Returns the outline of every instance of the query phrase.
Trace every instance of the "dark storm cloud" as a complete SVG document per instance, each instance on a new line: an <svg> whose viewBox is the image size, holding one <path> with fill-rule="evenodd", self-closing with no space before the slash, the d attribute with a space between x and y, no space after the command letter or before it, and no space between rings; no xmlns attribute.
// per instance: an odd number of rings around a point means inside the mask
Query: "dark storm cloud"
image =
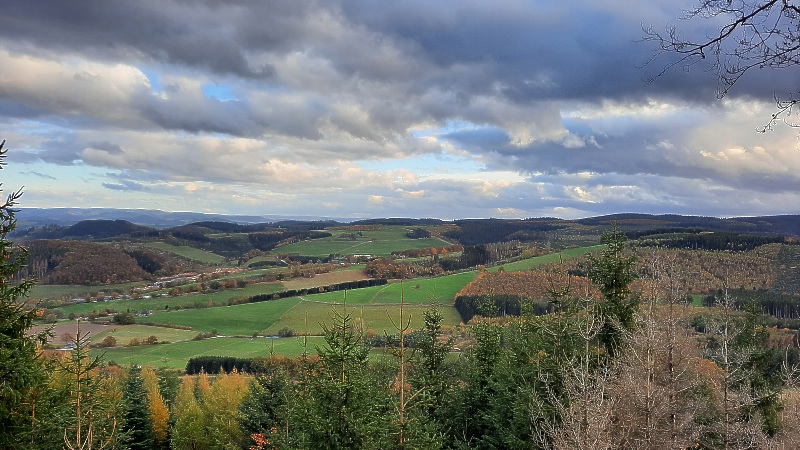
<svg viewBox="0 0 800 450"><path fill-rule="evenodd" d="M419 63L436 65L442 72L422 76L418 82L426 86L436 85L471 95L492 93L499 82L502 95L517 102L546 98L579 99L643 95L642 72L636 68L652 54L652 46L632 44L643 35L637 23L580 2L569 7L548 2L515 2L508 4L490 4L483 2L424 2L385 4L366 2L226 2L123 1L39 2L9 0L0 19L0 38L22 48L33 44L41 51L79 53L116 61L134 60L183 65L192 68L248 78L268 78L275 74L269 63L258 59L261 54L283 55L311 48L343 74L385 81L397 70L387 71L371 57L375 51L365 46L391 45L407 56L407 68ZM371 34L373 42L355 42L337 33L336 27L362 27ZM707 89L708 83L688 83L684 80L681 88ZM450 70L459 64L475 68L464 73Z"/></svg>
<svg viewBox="0 0 800 450"><path fill-rule="evenodd" d="M84 53L102 58L122 60L132 58L207 68L219 73L232 73L249 77L263 77L270 73L270 67L253 67L243 56L237 29L225 20L249 14L240 8L229 7L224 4L180 2L142 1L135 2L94 0L77 2L10 0L4 3L4 12L0 17L0 36L20 46L33 45L45 51L59 51Z"/></svg>
<svg viewBox="0 0 800 450"><path fill-rule="evenodd" d="M499 93L510 101L522 103L538 99L568 99L637 98L658 92L694 100L713 101L714 82L701 66L687 73L669 74L649 87L642 81L664 65L657 61L643 71L639 68L655 52L652 44L640 42L644 34L641 26L649 17L626 16L591 2L519 2L501 3L471 2L406 2L389 4L359 1L327 2L273 2L243 1L231 2L123 1L39 2L8 0L0 17L0 38L21 48L33 45L41 51L77 53L115 61L159 62L247 78L270 78L275 74L271 64L258 55L283 55L310 50L344 75L386 81L397 75L414 85L406 87L425 90L435 86L468 96ZM372 56L382 44L398 49L406 59L405 67L430 64L439 69L435 72L406 74L392 66L390 72ZM767 72L746 78L737 94L769 95L794 77ZM361 43L343 35L338 28L360 28ZM665 16L654 7L641 11L659 20ZM674 18L681 13L680 5L674 6ZM471 67L469 71L452 70L458 66Z"/></svg>

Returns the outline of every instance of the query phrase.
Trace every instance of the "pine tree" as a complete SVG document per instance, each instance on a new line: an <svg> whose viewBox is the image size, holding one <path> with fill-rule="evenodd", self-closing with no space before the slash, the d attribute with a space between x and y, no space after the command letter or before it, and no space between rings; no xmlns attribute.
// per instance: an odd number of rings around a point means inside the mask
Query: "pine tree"
<svg viewBox="0 0 800 450"><path fill-rule="evenodd" d="M369 350L363 343L361 330L354 326L350 313L334 310L332 324L323 326L326 344L316 349L320 359L315 361L310 357L306 362L305 373L296 387L295 405L291 410L288 437L291 441L288 448L353 449L384 448L396 442L386 418L394 414L384 380L375 380L369 370L367 358Z"/></svg>
<svg viewBox="0 0 800 450"><path fill-rule="evenodd" d="M36 421L35 406L32 401L31 390L44 381L43 364L39 357L38 344L46 342L47 333L40 333L33 336L28 335L37 313L33 310L26 310L19 300L27 295L34 283L31 279L18 280L14 278L26 264L27 251L15 245L7 237L16 228L15 207L23 192L19 190L8 195L4 203L0 204L0 449L28 448ZM5 141L0 144L0 168L2 168L7 151L3 149Z"/></svg>
<svg viewBox="0 0 800 450"><path fill-rule="evenodd" d="M626 238L624 234L617 229L615 224L612 232L604 234L603 239L606 247L599 256L590 256L589 279L597 285L604 298L599 310L603 316L604 321L598 337L605 349L608 356L613 357L619 352L625 334L633 330L637 302L631 295L630 284L635 278L635 256L627 253L625 248Z"/></svg>
<svg viewBox="0 0 800 450"><path fill-rule="evenodd" d="M61 381L69 386L69 396L68 401L72 409L67 425L63 431L64 445L71 450L98 450L114 448L122 438L123 433L118 429L117 414L121 398L117 394L113 379L107 376L101 376L99 372L101 361L99 357L88 357L88 333L81 334L79 321L78 320L76 334L72 342L74 348L70 354L59 362L58 370L61 376Z"/></svg>
<svg viewBox="0 0 800 450"><path fill-rule="evenodd" d="M124 425L122 428L127 436L128 445L131 450L150 450L153 446L153 441L152 420L150 414L148 397L141 374L141 367L137 366L133 366L130 370L128 377L123 388L124 410Z"/></svg>

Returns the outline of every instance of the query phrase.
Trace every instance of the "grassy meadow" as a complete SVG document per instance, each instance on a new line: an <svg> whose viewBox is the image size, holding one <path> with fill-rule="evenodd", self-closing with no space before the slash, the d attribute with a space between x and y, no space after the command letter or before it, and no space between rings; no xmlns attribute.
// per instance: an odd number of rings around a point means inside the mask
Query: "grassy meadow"
<svg viewBox="0 0 800 450"><path fill-rule="evenodd" d="M168 325L178 325L191 327L194 332L215 332L225 335L243 335L248 336L254 333L262 333L266 330L288 310L301 300L295 297L265 302L212 308L192 309L155 313L151 316L143 319L145 322Z"/></svg>
<svg viewBox="0 0 800 450"><path fill-rule="evenodd" d="M501 266L506 272L523 271L532 269L542 265L559 262L560 258L567 259L576 257L602 249L603 245L596 245L594 246L569 248L565 249L560 252L530 258L501 265L495 266L488 269L491 271L497 271Z"/></svg>
<svg viewBox="0 0 800 450"><path fill-rule="evenodd" d="M225 259L223 256L203 250L188 246L178 246L172 245L162 242L150 242L142 244L143 246L175 254L179 256L206 264L217 265L224 263Z"/></svg>
<svg viewBox="0 0 800 450"><path fill-rule="evenodd" d="M319 334L323 332L323 326L330 323L335 314L350 314L355 324L365 331L371 329L379 334L387 333L392 334L396 333L396 325L400 325L400 310L399 305L375 304L347 305L301 301L288 310L281 316L265 331L269 334L275 334L286 327L296 333ZM424 324L423 313L430 305L404 305L404 320L414 329L420 329ZM461 320L460 316L454 307L441 305L439 309L443 316L443 325L457 326Z"/></svg>
<svg viewBox="0 0 800 450"><path fill-rule="evenodd" d="M151 336L155 336L159 342L168 342L172 343L182 341L190 340L197 335L196 331L141 325L121 325L119 326L111 326L101 332L89 335L89 342L94 344L102 342L108 336L113 336L119 345L126 345L133 339L143 340Z"/></svg>
<svg viewBox="0 0 800 450"><path fill-rule="evenodd" d="M346 303L350 305L373 304L399 304L404 296L405 303L428 304L436 303L449 305L453 303L456 294L465 286L474 279L476 275L475 271L470 271L434 278L422 278L395 282L385 285L346 291ZM306 295L303 299L326 303L341 303L345 301L345 291L336 291L317 294Z"/></svg>
<svg viewBox="0 0 800 450"><path fill-rule="evenodd" d="M374 230L361 231L362 236L358 236L355 241L341 237L356 232L343 229L328 229L334 236L284 245L275 249L272 253L297 253L304 256L317 257L326 257L332 254L350 255L361 254L376 256L389 256L392 252L410 249L416 249L447 246L452 244L435 237L424 239L410 239L405 234L416 227L393 226L383 226Z"/></svg>
<svg viewBox="0 0 800 450"><path fill-rule="evenodd" d="M219 337L204 340L179 342L171 344L165 344L129 347L118 347L103 349L94 349L90 351L90 355L103 357L104 361L125 365L137 364L144 366L183 369L190 358L200 356L229 356L245 358L267 357L271 354L279 354L292 357L302 354L304 350L303 337L277 338L245 338ZM307 337L307 349L310 354L316 353L315 347L323 344L323 339L319 337Z"/></svg>
<svg viewBox="0 0 800 450"><path fill-rule="evenodd" d="M107 285L55 285L35 284L28 295L29 298L38 299L57 299L65 297L82 297L89 293L94 293L103 292L108 293L115 292L122 293L130 291L131 287L143 285L142 282L129 282Z"/></svg>
<svg viewBox="0 0 800 450"><path fill-rule="evenodd" d="M285 290L279 281L273 283L259 283L250 284L243 288L222 290L212 293L195 293L173 297L142 298L138 299L118 300L107 302L85 303L63 306L62 308L66 313L85 314L94 311L102 311L106 309L112 309L119 312L149 310L156 312L166 310L168 305L170 309L187 305L199 305L206 307L211 301L216 306L222 306L227 305L229 299L248 297L259 294L270 294Z"/></svg>

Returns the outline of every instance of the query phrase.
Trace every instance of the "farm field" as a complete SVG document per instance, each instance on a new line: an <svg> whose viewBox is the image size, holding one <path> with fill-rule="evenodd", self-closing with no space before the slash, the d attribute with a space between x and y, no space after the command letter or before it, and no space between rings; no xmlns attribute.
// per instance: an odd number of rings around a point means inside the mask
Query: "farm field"
<svg viewBox="0 0 800 450"><path fill-rule="evenodd" d="M347 291L347 305L393 303L398 305L404 292L405 303L429 304L436 303L449 305L453 303L456 294L465 286L475 278L476 272L470 271L434 278L422 278L395 282L385 285ZM304 296L304 299L318 302L333 303L342 303L344 299L344 290Z"/></svg>
<svg viewBox="0 0 800 450"><path fill-rule="evenodd" d="M501 267L508 272L529 270L541 265L558 262L560 258L569 259L602 249L603 245L596 245L594 246L570 248L562 250L560 253L553 253L546 255L534 257L506 264L495 266L487 269L491 271L497 271Z"/></svg>
<svg viewBox="0 0 800 450"><path fill-rule="evenodd" d="M164 341L172 343L189 340L193 339L198 333L194 331L143 325L120 325L116 326L109 326L99 332L93 333L89 335L89 342L95 344L102 342L107 336L113 336L119 345L126 345L133 339L143 340L151 336L155 336L160 341Z"/></svg>
<svg viewBox="0 0 800 450"><path fill-rule="evenodd" d="M206 264L218 265L224 263L225 259L223 256L217 254L192 247L186 246L176 246L161 242L150 242L142 244L143 246L155 249L172 253L182 257L200 262Z"/></svg>
<svg viewBox="0 0 800 450"><path fill-rule="evenodd" d="M190 358L200 356L228 356L244 358L268 357L272 353L292 357L302 354L304 350L302 337L276 338L243 338L219 337L204 340L180 342L176 343L131 347L118 347L103 349L94 349L89 352L91 356L102 356L104 361L125 365L135 364L163 368L183 369ZM325 341L320 337L307 337L307 344L308 354L316 354L316 347L322 345Z"/></svg>
<svg viewBox="0 0 800 450"><path fill-rule="evenodd" d="M306 289L314 287L337 284L342 282L362 280L370 278L363 273L363 265L358 265L349 268L326 273L318 274L312 278L299 277L290 279L282 282L285 289L288 290Z"/></svg>
<svg viewBox="0 0 800 450"><path fill-rule="evenodd" d="M401 250L448 246L452 244L438 238L420 239L411 239L405 236L407 232L416 227L390 226L384 226L374 230L362 231L363 236L359 236L355 241L340 238L342 234L354 233L353 231L338 229L328 229L334 236L288 244L275 249L272 253L297 253L304 256L319 257L326 257L332 254L350 255L361 254L366 254L374 256L389 256L392 252Z"/></svg>
<svg viewBox="0 0 800 450"><path fill-rule="evenodd" d="M150 323L179 325L192 327L194 332L216 332L223 335L243 335L248 336L254 333L262 333L274 323L282 315L297 303L301 302L299 298L288 298L272 301L221 307L182 310L180 311L158 312L145 319Z"/></svg>
<svg viewBox="0 0 800 450"><path fill-rule="evenodd" d="M297 333L319 334L323 332L322 324L330 324L335 311L342 315L346 312L352 316L354 325L361 327L365 331L371 329L379 334L387 333L392 334L397 333L395 324L400 325L400 310L399 305L375 304L347 305L301 301L288 310L267 329L267 334L276 334L282 329L287 328ZM418 305L405 305L404 310L405 321L410 321L411 329L421 329L424 325L423 313L430 305ZM461 320L460 316L453 306L438 306L443 316L443 325L457 326Z"/></svg>
<svg viewBox="0 0 800 450"><path fill-rule="evenodd" d="M227 299L281 291L285 289L300 289L362 278L359 267L319 275L313 278L299 278L284 283L252 284L242 289L223 290L213 294L196 294L173 297L75 305L63 308L67 312L85 312L109 307L122 311L129 309L153 309L153 316L136 319L143 322L187 326L192 330L177 330L139 325L114 329L108 328L93 337L93 341L100 341L111 333L120 344L126 344L134 338L142 339L154 334L159 340L174 342L170 344L107 349L107 358L121 363L155 364L181 368L191 356L202 355L235 356L265 355L264 340L258 338L216 339L185 342L200 332L216 332L224 336L250 336L255 333L275 335L284 328L297 333L322 334L324 324L330 324L336 307L342 312L345 291L333 292L227 307ZM457 293L476 277L476 271L469 271L436 278L424 278L393 282L387 285L346 291L347 311L364 330L371 329L379 334L396 332L396 325L399 321L399 305L402 295L406 303L405 315L415 330L423 326L423 311L435 302L439 304L446 325L456 326L462 320L452 304ZM558 261L559 254L550 254L504 265L506 271L528 270L540 265ZM276 339L269 341L276 353L293 356L302 352L299 346L287 344L298 340ZM207 304L212 298L217 307L165 311L165 305L175 306L196 303ZM561 256L565 258L575 257L600 247L566 249Z"/></svg>
<svg viewBox="0 0 800 450"><path fill-rule="evenodd" d="M72 297L82 296L88 293L104 292L108 293L113 292L128 292L133 286L141 286L144 282L130 282L107 285L53 285L35 284L28 295L29 298L40 299L58 299L65 296Z"/></svg>
<svg viewBox="0 0 800 450"><path fill-rule="evenodd" d="M278 281L274 283L266 283L250 284L243 288L235 289L227 289L208 294L197 293L173 297L162 297L146 299L115 300L107 302L85 303L63 306L62 308L66 313L85 314L94 311L102 311L108 309L112 309L119 312L132 311L139 311L147 309L155 311L163 311L167 305L171 308L178 306L200 304L204 306L213 301L215 305L221 306L226 305L229 299L248 297L259 294L268 294L282 291L284 289Z"/></svg>

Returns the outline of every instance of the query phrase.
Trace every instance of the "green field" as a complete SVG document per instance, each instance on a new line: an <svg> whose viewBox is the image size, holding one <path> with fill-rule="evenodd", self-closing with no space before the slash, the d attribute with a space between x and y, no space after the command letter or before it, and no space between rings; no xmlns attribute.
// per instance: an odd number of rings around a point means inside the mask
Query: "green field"
<svg viewBox="0 0 800 450"><path fill-rule="evenodd" d="M296 253L304 256L319 257L326 257L332 254L350 255L361 254L376 256L389 256L392 252L410 249L416 249L447 246L452 245L438 238L420 239L410 239L404 235L415 227L391 226L383 226L375 230L362 231L363 236L359 236L355 241L340 238L339 235L353 233L353 231L332 229L328 230L334 236L284 245L275 249L272 253Z"/></svg>
<svg viewBox="0 0 800 450"><path fill-rule="evenodd" d="M250 336L254 334L276 334L284 328L298 333L321 334L325 323L330 325L335 309L344 310L345 291L333 292L226 307L227 298L240 297L283 290L279 282L266 285L252 284L243 289L221 291L212 295L198 294L178 297L79 305L64 308L67 313L103 305L125 307L131 302L140 309L153 309L154 315L137 320L161 324L171 324L192 327L191 331L179 333L175 330L162 332L167 334L177 332L172 338L157 334L154 327L132 328L128 331L110 332L123 345L134 337L142 338L142 333L156 335L160 340L180 341L179 337L193 336L200 332L216 332L225 336ZM399 304L402 297L406 303L405 314L414 330L423 327L423 312L434 302L440 305L445 325L458 325L462 319L452 306L456 293L474 279L477 272L469 271L436 278L413 279L381 286L346 291L346 310L363 330L371 329L378 333L395 333L399 320ZM292 356L302 353L298 338L265 339L261 338L220 338L179 343L108 349L105 358L124 365L132 363L181 368L191 356L204 355L237 356L243 357L266 356L273 345L276 353ZM528 270L537 266L558 261L559 257L572 258L599 248L600 246L564 250L561 254L552 254L503 265L505 271ZM205 304L212 297L217 306L212 308L187 309L178 311L164 311L164 303L184 304L195 300ZM393 226L395 235L405 228ZM105 332L94 339L100 340L109 333Z"/></svg>
<svg viewBox="0 0 800 450"><path fill-rule="evenodd" d="M179 256L206 264L218 265L224 263L225 259L224 257L211 252L188 246L176 246L161 242L149 242L142 244L143 246L175 254Z"/></svg>
<svg viewBox="0 0 800 450"><path fill-rule="evenodd" d="M396 282L386 285L347 291L346 303L350 305L367 304L400 303L402 295L407 303L429 304L436 303L449 305L453 303L456 294L465 286L475 278L476 272L470 271L434 278L424 278L408 280L401 282ZM342 303L344 300L345 290L303 296L305 299L318 302L333 303Z"/></svg>
<svg viewBox="0 0 800 450"><path fill-rule="evenodd" d="M245 358L267 357L272 353L292 357L302 354L304 350L302 338L282 338L278 339L262 338L227 338L221 337L196 341L190 341L166 344L131 347L117 347L105 349L97 349L89 351L92 356L102 356L104 361L125 365L135 364L156 367L183 369L190 358L198 356L229 356ZM321 337L308 337L308 353L312 354L316 353L316 346L323 345L324 341Z"/></svg>
<svg viewBox="0 0 800 450"><path fill-rule="evenodd" d="M70 297L82 297L88 293L92 293L103 292L108 293L113 292L124 293L129 292L132 287L143 285L143 282L130 282L107 285L50 285L38 284L34 285L29 294L28 298L41 299L58 299L65 296Z"/></svg>
<svg viewBox="0 0 800 450"><path fill-rule="evenodd" d="M132 339L136 338L142 340L150 336L156 336L159 341L176 342L181 341L190 340L197 335L196 331L185 330L141 325L128 325L124 326L117 326L90 336L90 343L97 343L102 342L105 337L110 335L114 337L119 345L127 345Z"/></svg>
<svg viewBox="0 0 800 450"><path fill-rule="evenodd" d="M152 316L142 319L143 322L189 326L196 332L211 332L215 330L219 333L225 335L251 335L255 332L259 333L263 332L268 328L282 315L289 309L299 302L300 298L289 298L278 300L232 306L174 311L167 312L163 311L156 312Z"/></svg>
<svg viewBox="0 0 800 450"><path fill-rule="evenodd" d="M340 314L350 313L356 326L360 326L363 331L371 329L380 334L386 333L391 334L397 333L397 327L400 323L400 308L398 304L386 305L347 305L302 301L297 304L287 311L272 324L267 330L267 334L275 334L283 328L287 328L297 333L320 334L323 330L323 325L330 324L336 312ZM404 305L404 321L409 322L412 329L421 329L424 325L423 313L431 305ZM443 316L443 325L457 326L461 320L460 316L453 306L440 306L439 309Z"/></svg>
<svg viewBox="0 0 800 450"><path fill-rule="evenodd" d="M599 245L594 246L580 247L565 249L558 253L553 253L545 255L526 259L496 266L490 268L489 271L497 271L501 266L506 272L525 271L546 264L558 262L560 258L569 259L602 249L605 246Z"/></svg>
<svg viewBox="0 0 800 450"><path fill-rule="evenodd" d="M191 327L192 337L199 332L210 332L215 331L223 335L242 335L247 336L257 333L273 334L285 327L297 332L306 332L317 334L323 332L320 324L329 322L335 307L342 308L341 302L324 302L305 300L297 297L228 307L203 308L174 311L157 311L149 317L137 318L138 322ZM370 303L348 303L348 310L355 316L362 318L365 327L381 332L385 330L391 333L392 325L388 314L399 315L399 293L397 300L392 302ZM422 325L422 311L427 308L432 301L428 298L415 302L410 301L406 308L416 328ZM460 317L451 305L453 301L442 304L441 308L445 318L445 324L456 325L460 322ZM159 336L154 332L147 331L146 337L152 334ZM125 343L130 339L122 340L118 337L119 343ZM348 291L352 294L366 289Z"/></svg>
<svg viewBox="0 0 800 450"><path fill-rule="evenodd" d="M207 305L211 300L217 306L225 306L231 298L244 298L259 294L269 294L282 291L283 287L280 282L269 283L250 284L243 288L237 289L226 289L209 294L196 293L174 297L162 297L146 299L115 300L107 302L84 303L60 307L67 313L84 314L94 311L101 311L109 309L121 312L146 310L161 311L165 310L167 306L171 307L196 304Z"/></svg>

